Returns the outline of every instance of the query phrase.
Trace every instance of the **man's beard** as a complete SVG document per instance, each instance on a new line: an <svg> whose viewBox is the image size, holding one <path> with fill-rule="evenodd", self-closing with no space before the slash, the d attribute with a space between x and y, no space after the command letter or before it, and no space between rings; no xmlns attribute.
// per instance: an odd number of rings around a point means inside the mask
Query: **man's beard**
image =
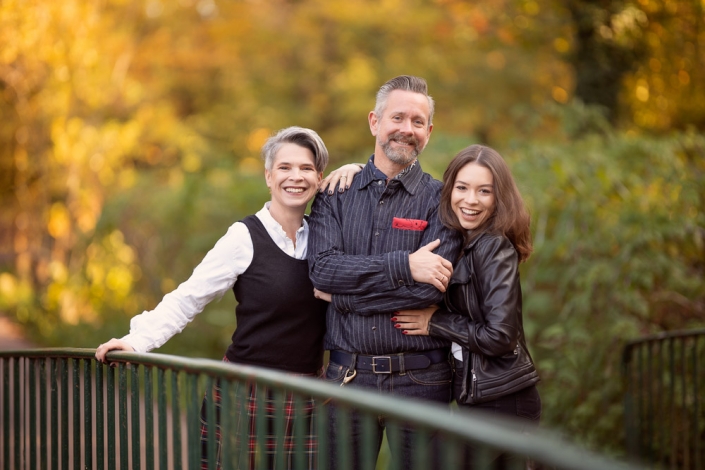
<svg viewBox="0 0 705 470"><path fill-rule="evenodd" d="M416 160L416 159L423 149L423 147L419 148L419 142L414 136L406 137L398 133L396 133L389 136L385 142L380 142L380 145L387 158L398 165L405 166ZM395 141L398 143L412 144L413 148L410 149L401 147L394 148L390 142Z"/></svg>

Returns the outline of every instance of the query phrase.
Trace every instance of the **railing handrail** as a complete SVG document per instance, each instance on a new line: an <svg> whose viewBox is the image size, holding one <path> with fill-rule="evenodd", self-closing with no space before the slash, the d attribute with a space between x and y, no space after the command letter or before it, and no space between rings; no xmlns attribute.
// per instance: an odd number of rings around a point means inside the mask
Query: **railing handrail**
<svg viewBox="0 0 705 470"><path fill-rule="evenodd" d="M556 467L579 470L592 470L596 468L607 470L637 470L642 467L629 463L602 456L567 441L556 433L540 428L530 434L522 433L510 428L511 420L492 416L480 417L459 411L451 413L449 407L423 401L385 395L359 389L343 388L311 378L293 376L279 371L207 359L197 359L154 353L140 353L111 351L106 357L112 362L122 362L196 373L201 373L225 379L255 380L266 385L281 387L284 383L287 390L312 396L316 399L332 399L337 403L384 415L430 429L438 429L451 436L480 443L493 448L528 457ZM0 351L0 357L94 359L95 349L61 348L49 348L9 351ZM413 404L413 414L409 410L409 404Z"/></svg>
<svg viewBox="0 0 705 470"><path fill-rule="evenodd" d="M705 335L705 328L700 329L666 331L638 338L625 343L624 349L626 351L637 345L650 342L676 338L685 338Z"/></svg>

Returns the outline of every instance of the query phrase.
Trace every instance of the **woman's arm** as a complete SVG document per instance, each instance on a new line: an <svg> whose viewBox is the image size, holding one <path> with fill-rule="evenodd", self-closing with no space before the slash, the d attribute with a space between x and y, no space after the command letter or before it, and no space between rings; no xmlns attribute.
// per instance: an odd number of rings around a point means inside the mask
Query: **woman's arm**
<svg viewBox="0 0 705 470"><path fill-rule="evenodd" d="M480 252L467 254L473 257L476 272L473 278L479 283L483 298L478 300L480 312L469 311L472 306L466 304L457 308L465 309L462 314L451 312L444 308L433 308L398 312L393 318L398 320L396 326L408 334L427 335L443 338L457 343L473 352L491 356L501 356L510 352L516 347L520 329L521 301L521 292L519 282L517 254L510 242L504 237L494 237L477 249ZM466 285L459 288L474 289L473 285Z"/></svg>
<svg viewBox="0 0 705 470"><path fill-rule="evenodd" d="M328 194L333 194L335 186L338 186L338 191L342 193L343 192L350 187L351 182L355 175L361 171L364 165L355 163L344 165L337 169L332 171L325 179L323 179L319 187L319 192L328 192Z"/></svg>
<svg viewBox="0 0 705 470"><path fill-rule="evenodd" d="M97 359L104 361L106 352L112 349L131 350L138 352L146 352L159 347L176 334L182 331L187 324L213 300L220 297L231 289L238 277L251 263L253 254L252 241L246 226L241 223L235 223L207 254L188 279L164 297L154 310L144 312L131 318L129 334L120 339L114 339L100 346L96 354Z"/></svg>

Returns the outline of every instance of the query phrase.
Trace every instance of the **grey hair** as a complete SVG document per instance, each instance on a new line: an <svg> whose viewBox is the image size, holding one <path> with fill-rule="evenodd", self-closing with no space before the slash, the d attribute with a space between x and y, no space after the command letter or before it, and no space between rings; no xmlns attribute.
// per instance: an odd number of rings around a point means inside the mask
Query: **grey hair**
<svg viewBox="0 0 705 470"><path fill-rule="evenodd" d="M313 130L296 126L292 126L281 130L267 140L262 148L261 153L266 169L271 171L273 166L275 156L281 146L287 143L292 143L310 150L314 156L314 164L317 172L323 172L327 165L329 160L329 156L328 151L321 137Z"/></svg>
<svg viewBox="0 0 705 470"><path fill-rule="evenodd" d="M428 93L428 87L425 79L413 76L403 75L394 78L386 82L378 91L376 97L376 102L374 112L379 119L384 112L386 108L388 98L391 92L395 90L409 91L422 94L428 99L430 113L429 116L428 126L432 125L435 106L434 100Z"/></svg>

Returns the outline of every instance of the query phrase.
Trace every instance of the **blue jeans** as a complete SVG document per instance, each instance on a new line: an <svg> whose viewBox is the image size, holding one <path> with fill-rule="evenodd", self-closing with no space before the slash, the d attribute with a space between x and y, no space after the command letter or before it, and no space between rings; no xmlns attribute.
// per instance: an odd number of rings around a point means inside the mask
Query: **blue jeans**
<svg viewBox="0 0 705 470"><path fill-rule="evenodd" d="M335 406L329 408L329 469L336 469L339 464L337 455L345 450L354 470L374 469L386 425L385 415L378 415L371 423L363 422L358 412L339 413ZM448 404L451 398L452 369L449 361L430 365L425 369L405 371L404 373L379 374L365 370L357 370L354 379L344 385L345 387L365 389L385 394L390 394ZM414 441L414 429L400 425L398 440L388 434L388 440L393 459L402 459L400 468L409 469L413 468L412 459L419 446ZM350 368L330 361L327 367L325 377L326 382L341 384ZM416 468L430 468L437 467L436 463L439 455L437 440L432 434L429 454L433 464L420 466ZM362 436L372 444L372 452L365 454L361 441ZM338 422L350 430L350 436L338 435Z"/></svg>

